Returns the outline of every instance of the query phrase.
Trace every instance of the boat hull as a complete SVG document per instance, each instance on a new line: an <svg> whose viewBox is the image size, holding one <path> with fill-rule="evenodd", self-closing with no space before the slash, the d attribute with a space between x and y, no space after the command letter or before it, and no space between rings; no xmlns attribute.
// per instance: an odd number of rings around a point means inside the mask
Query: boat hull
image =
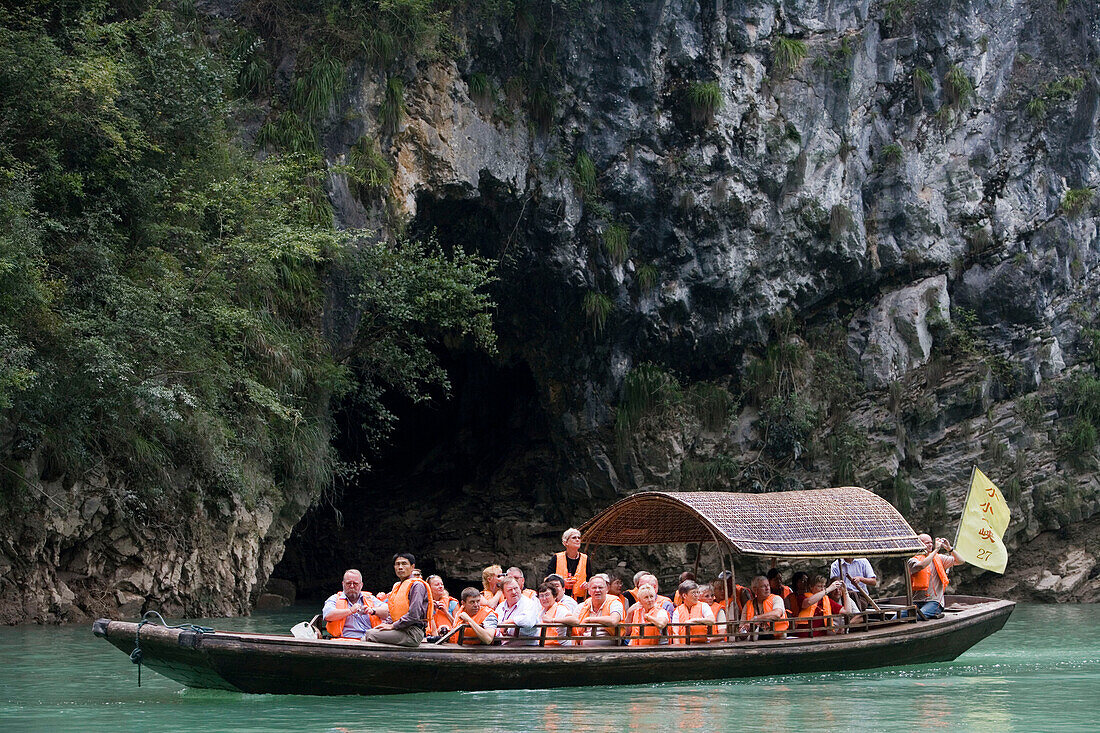
<svg viewBox="0 0 1100 733"><path fill-rule="evenodd" d="M147 625L140 630L140 645L145 666L190 687L223 689L251 693L329 695L368 695L465 690L523 689L708 680L862 669L950 661L1004 625L1015 606L1014 602L960 596L949 600L970 604L962 610L934 620L833 637L644 648L536 648L429 646L411 649L345 641L304 640L274 635L190 631ZM99 619L93 631L128 655L135 647L136 623Z"/></svg>

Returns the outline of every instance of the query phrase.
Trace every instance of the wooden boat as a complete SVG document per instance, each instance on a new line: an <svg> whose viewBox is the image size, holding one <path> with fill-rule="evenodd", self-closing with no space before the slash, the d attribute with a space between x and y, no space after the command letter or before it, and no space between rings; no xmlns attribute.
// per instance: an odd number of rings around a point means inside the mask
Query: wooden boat
<svg viewBox="0 0 1100 733"><path fill-rule="evenodd" d="M425 644L413 649L353 641L301 639L288 636L177 628L102 619L96 621L92 631L129 655L139 642L144 665L187 686L255 693L334 695L363 695L466 690L520 689L704 680L848 670L950 661L1004 625L1016 604L998 599L951 595L942 619L917 620L910 599L896 598L879 602L883 611L847 633L811 638L719 641L643 647L466 646ZM850 488L768 494L645 492L620 501L581 527L588 544L631 545L677 542L717 542L725 566L725 554L808 557L911 555L924 549L914 532L892 506L868 491ZM812 512L812 522L804 521L806 510Z"/></svg>

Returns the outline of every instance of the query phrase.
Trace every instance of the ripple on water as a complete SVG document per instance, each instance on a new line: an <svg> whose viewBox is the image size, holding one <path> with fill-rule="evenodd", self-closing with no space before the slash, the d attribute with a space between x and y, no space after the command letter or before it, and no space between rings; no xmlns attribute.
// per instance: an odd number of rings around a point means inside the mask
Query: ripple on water
<svg viewBox="0 0 1100 733"><path fill-rule="evenodd" d="M120 652L92 636L87 626L0 628L0 731L55 731L78 726L80 733L118 733L131 730L182 731L348 731L554 731L583 733L587 731L738 730L791 728L833 731L864 729L911 731L916 720L925 729L992 731L1077 731L1097 728L1089 708L1100 689L1100 606L1020 606L1004 629L951 664L695 683L573 689L448 693L366 698L251 695L215 690L190 690L145 669L142 688L136 688L136 669ZM207 622L226 629L283 632L313 609Z"/></svg>

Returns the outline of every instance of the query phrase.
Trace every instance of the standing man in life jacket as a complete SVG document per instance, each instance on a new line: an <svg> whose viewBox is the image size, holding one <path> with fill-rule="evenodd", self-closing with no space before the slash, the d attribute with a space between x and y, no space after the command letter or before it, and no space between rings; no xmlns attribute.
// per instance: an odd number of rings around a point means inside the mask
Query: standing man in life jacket
<svg viewBox="0 0 1100 733"><path fill-rule="evenodd" d="M326 629L333 639L350 639L361 640L366 632L371 629L371 614L375 607L375 599L371 594L362 592L363 581L360 571L350 568L344 574L342 584L343 590L329 597L324 604L322 615L326 625Z"/></svg>
<svg viewBox="0 0 1100 733"><path fill-rule="evenodd" d="M555 553L550 559L547 566L546 575L557 574L565 579L565 591L579 601L583 601L587 594L588 588L588 556L580 552L581 542L581 535L579 530L575 528L569 528L562 535L562 544L566 549L562 552Z"/></svg>
<svg viewBox="0 0 1100 733"><path fill-rule="evenodd" d="M425 636L429 621L429 609L432 605L432 596L429 586L422 578L414 576L415 558L411 553L403 552L394 555L394 570L398 580L387 597L384 611L388 613L388 620L380 624L364 634L363 640L386 644L409 647L417 647Z"/></svg>
<svg viewBox="0 0 1100 733"><path fill-rule="evenodd" d="M929 534L920 534L919 538L926 548L926 553L910 558L906 563L914 598L920 616L929 618L938 616L943 611L949 571L954 566L966 563L944 538L938 538L934 541ZM947 554L940 554L939 549L946 550Z"/></svg>

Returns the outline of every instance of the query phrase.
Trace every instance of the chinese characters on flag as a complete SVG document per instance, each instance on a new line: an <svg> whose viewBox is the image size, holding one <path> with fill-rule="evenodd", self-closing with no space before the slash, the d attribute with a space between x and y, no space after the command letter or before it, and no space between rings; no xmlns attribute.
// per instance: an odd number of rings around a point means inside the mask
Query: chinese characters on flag
<svg viewBox="0 0 1100 733"><path fill-rule="evenodd" d="M1002 539L1010 520L1009 508L998 488L976 467L973 471L970 489L963 510L956 542L954 546L959 555L970 564L1002 574L1007 564L1007 552Z"/></svg>

